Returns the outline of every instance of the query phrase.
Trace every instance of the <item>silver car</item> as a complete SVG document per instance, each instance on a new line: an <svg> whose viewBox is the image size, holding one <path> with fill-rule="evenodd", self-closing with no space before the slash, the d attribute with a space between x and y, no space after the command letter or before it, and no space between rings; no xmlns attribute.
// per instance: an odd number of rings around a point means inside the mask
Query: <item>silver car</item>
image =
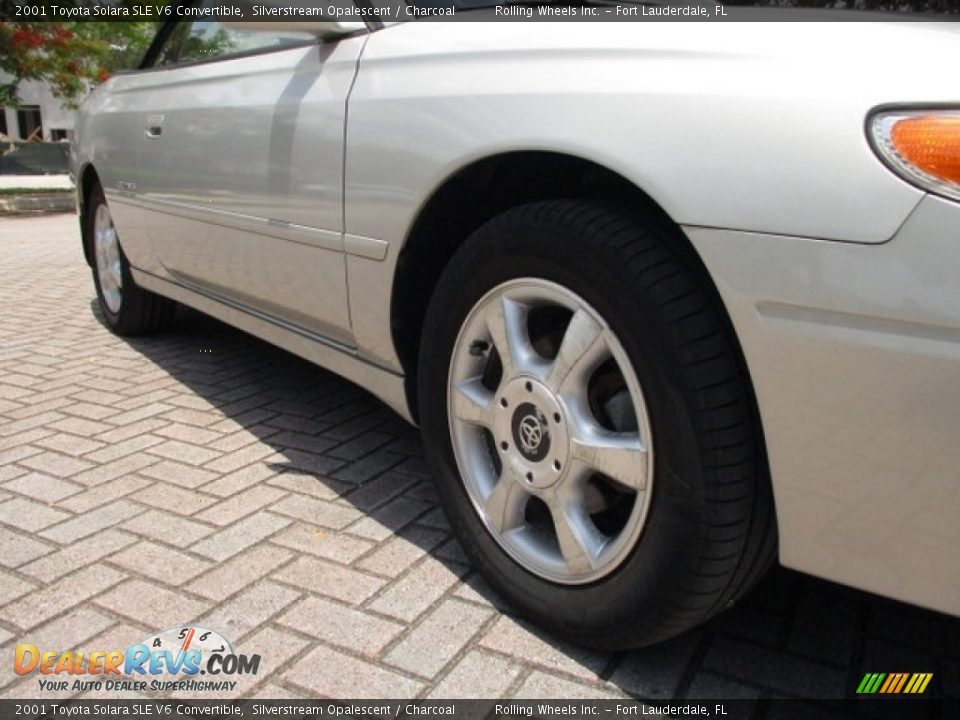
<svg viewBox="0 0 960 720"><path fill-rule="evenodd" d="M122 336L157 331L172 321L176 302L194 307L347 377L422 427L426 454L452 527L477 569L519 612L574 641L608 648L656 643L706 620L743 596L772 562L951 614L960 612L960 337L960 100L949 69L960 66L960 36L952 26L914 23L801 24L272 22L248 27L200 18L165 23L140 70L114 76L83 104L73 151L84 247L106 324Z"/></svg>

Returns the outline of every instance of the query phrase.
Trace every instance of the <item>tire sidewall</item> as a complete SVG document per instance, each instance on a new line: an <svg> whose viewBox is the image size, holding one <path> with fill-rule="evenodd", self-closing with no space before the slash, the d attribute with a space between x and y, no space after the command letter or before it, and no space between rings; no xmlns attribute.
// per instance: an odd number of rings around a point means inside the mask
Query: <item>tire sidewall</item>
<svg viewBox="0 0 960 720"><path fill-rule="evenodd" d="M565 635L588 636L593 644L616 645L618 639L595 636L620 620L636 625L639 612L649 613L643 622L651 631L671 625L665 614L678 584L695 563L701 546L699 514L707 510L693 416L682 391L684 380L679 363L669 347L670 330L656 312L648 311L655 303L598 247L585 247L583 239L574 229L556 222L499 223L495 221L477 231L456 254L438 286L428 314L424 335L429 341L421 352L420 405L428 458L439 475L438 489L454 528L477 567L508 600ZM447 410L447 386L450 357L463 321L482 296L501 283L521 277L536 277L556 283L579 295L598 311L619 339L639 379L650 418L654 463L651 500L642 534L626 560L607 576L586 585L563 585L540 579L513 560L490 535L473 507L459 473L450 438Z"/></svg>

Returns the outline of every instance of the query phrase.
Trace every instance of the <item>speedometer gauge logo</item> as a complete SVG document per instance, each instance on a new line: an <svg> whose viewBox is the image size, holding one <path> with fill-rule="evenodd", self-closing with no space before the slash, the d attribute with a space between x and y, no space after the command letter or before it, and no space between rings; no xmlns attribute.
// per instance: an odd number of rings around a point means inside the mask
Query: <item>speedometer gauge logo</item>
<svg viewBox="0 0 960 720"><path fill-rule="evenodd" d="M143 639L142 644L147 645L151 651L168 650L185 654L192 651L198 653L201 660L207 662L214 654L227 655L234 655L234 650L231 642L217 631L199 626L187 626L170 628Z"/></svg>

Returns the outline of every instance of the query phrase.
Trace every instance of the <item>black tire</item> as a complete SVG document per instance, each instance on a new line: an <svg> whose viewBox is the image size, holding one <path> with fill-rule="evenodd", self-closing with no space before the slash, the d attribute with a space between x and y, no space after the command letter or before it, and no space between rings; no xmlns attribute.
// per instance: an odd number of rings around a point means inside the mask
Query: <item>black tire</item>
<svg viewBox="0 0 960 720"><path fill-rule="evenodd" d="M99 205L106 205L106 200L101 186L97 183L89 192L84 218L83 233L89 256L92 260L93 277L100 309L107 325L112 332L122 336L131 336L155 333L163 329L170 324L174 317L176 308L175 302L137 286L132 276L129 263L121 247L120 254L122 273L122 296L119 310L115 312L110 309L105 299L96 264L96 259L93 243L96 212Z"/></svg>
<svg viewBox="0 0 960 720"><path fill-rule="evenodd" d="M775 555L776 524L762 437L750 385L738 346L715 291L672 224L640 220L621 210L582 200L557 200L517 207L488 222L467 239L444 270L426 314L418 379L420 417L427 453L450 524L473 563L495 590L524 615L549 630L584 645L613 649L651 645L698 625L739 598L761 577ZM653 494L644 529L632 552L613 572L588 585L560 585L538 577L511 559L485 528L470 500L457 468L448 425L446 390L450 359L460 327L475 303L492 288L517 277L537 277L561 284L589 302L615 331L643 387L655 445Z"/></svg>

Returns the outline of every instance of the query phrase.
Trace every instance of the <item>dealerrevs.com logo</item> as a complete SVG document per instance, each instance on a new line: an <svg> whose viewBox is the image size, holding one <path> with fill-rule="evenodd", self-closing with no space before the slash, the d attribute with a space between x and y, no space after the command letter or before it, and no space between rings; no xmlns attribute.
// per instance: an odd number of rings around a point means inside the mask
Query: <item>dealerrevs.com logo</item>
<svg viewBox="0 0 960 720"><path fill-rule="evenodd" d="M191 691L232 691L238 682L227 678L242 675L255 675L259 670L260 654L248 655L236 653L231 642L216 631L197 626L183 626L162 631L122 650L104 650L100 649L65 651L41 648L31 643L20 643L14 649L14 670L20 677L37 673L39 689L43 691Z"/></svg>

